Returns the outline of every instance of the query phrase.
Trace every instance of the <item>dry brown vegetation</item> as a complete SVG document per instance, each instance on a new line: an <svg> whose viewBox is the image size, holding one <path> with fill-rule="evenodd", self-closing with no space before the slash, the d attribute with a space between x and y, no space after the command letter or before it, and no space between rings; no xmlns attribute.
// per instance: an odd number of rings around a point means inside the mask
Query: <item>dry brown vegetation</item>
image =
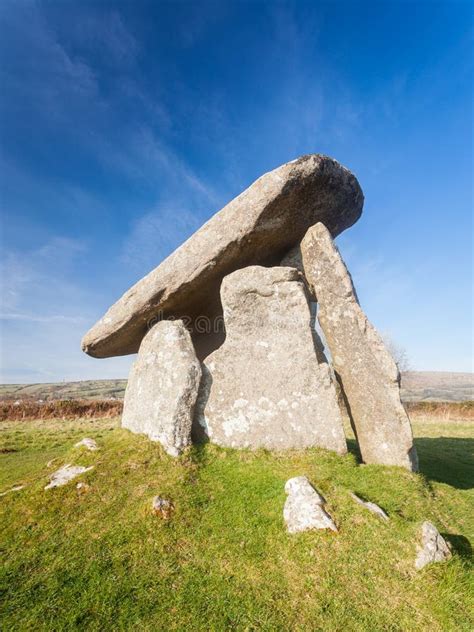
<svg viewBox="0 0 474 632"><path fill-rule="evenodd" d="M121 415L123 405L122 401L116 400L56 400L44 402L32 401L25 400L16 402L8 401L0 402L0 420L58 419L93 418L109 418Z"/></svg>
<svg viewBox="0 0 474 632"><path fill-rule="evenodd" d="M426 402L406 402L405 407L410 415L422 415L425 417L434 417L439 420L447 421L451 420L462 419L469 420L474 419L474 401L452 402L424 401Z"/></svg>
<svg viewBox="0 0 474 632"><path fill-rule="evenodd" d="M66 400L54 400L42 402L32 400L0 401L0 420L22 420L45 419L109 418L121 415L124 403L120 400L110 400L68 399ZM448 421L459 419L474 419L474 401L464 402L408 402L404 404L410 415L421 416L425 418L434 417Z"/></svg>

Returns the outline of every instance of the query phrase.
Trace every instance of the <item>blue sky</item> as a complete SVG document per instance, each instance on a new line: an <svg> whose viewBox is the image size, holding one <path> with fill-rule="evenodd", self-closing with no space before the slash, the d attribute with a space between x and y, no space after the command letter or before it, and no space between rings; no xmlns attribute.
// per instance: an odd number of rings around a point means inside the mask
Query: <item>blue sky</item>
<svg viewBox="0 0 474 632"><path fill-rule="evenodd" d="M367 199L361 220L336 240L354 278L362 305L376 326L407 350L413 369L472 371L472 6L470 2L172 2L32 2L3 0L0 6L0 50L2 93L0 100L2 241L1 376L2 382L32 382L126 376L132 357L95 360L80 352L80 337L127 288L161 261L209 217L264 172L307 152L330 154L356 173Z"/></svg>

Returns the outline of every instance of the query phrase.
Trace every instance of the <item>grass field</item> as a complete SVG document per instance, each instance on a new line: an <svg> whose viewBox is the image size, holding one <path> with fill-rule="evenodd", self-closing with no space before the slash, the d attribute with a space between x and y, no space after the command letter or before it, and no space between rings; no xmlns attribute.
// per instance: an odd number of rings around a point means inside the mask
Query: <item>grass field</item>
<svg viewBox="0 0 474 632"><path fill-rule="evenodd" d="M159 446L119 428L119 419L59 421L2 421L1 472L0 492L20 483L27 487L0 497L2 540L2 630L54 631L59 630L209 630L440 631L474 630L471 547L474 509L474 421L445 420L426 415L413 420L422 473L416 475L397 468L358 465L354 441L349 456L342 457L320 450L281 454L239 452L208 446L196 447L176 461L167 456ZM289 477L305 474L328 499L328 507L340 529L338 534L314 532L289 537L283 526L284 483ZM419 524L426 519L432 520L453 546L453 560L415 572L413 565ZM65 463L95 465L93 470L79 478L90 486L78 491L74 482L61 488L44 491L50 472ZM391 515L386 524L351 500L350 490L378 503ZM172 500L176 509L168 522L151 513L151 500L156 493ZM75 441L85 436L95 437L101 449L93 453L73 448Z"/></svg>

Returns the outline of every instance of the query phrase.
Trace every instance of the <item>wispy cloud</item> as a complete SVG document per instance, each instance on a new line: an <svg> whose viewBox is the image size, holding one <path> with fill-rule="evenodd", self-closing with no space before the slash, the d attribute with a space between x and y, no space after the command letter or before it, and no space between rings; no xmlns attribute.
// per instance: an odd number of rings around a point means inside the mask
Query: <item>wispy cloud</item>
<svg viewBox="0 0 474 632"><path fill-rule="evenodd" d="M74 310L83 293L76 285L69 280L68 273L72 264L78 255L86 252L87 247L84 242L60 236L55 236L34 250L20 252L15 250L8 250L4 252L0 264L0 278L2 289L2 304L7 313L19 313L30 314L32 306L36 311L36 317L41 317L41 308L62 303L68 309Z"/></svg>
<svg viewBox="0 0 474 632"><path fill-rule="evenodd" d="M42 315L29 314L14 312L9 313L0 313L0 320L21 321L35 323L52 323L57 322L73 324L82 324L88 321L86 318L79 316L68 316L60 314Z"/></svg>
<svg viewBox="0 0 474 632"><path fill-rule="evenodd" d="M200 227L201 222L198 216L188 210L170 202L169 204L163 204L140 217L133 225L130 232L123 244L121 258L124 263L131 266L136 270L142 273L146 273L156 266L188 237Z"/></svg>
<svg viewBox="0 0 474 632"><path fill-rule="evenodd" d="M128 68L134 64L140 51L139 42L125 25L121 16L117 11L109 11L105 6L103 11L84 11L80 12L81 19L76 21L71 25L68 39L81 49L90 51L100 56L101 60L116 66ZM75 9L80 11L80 7Z"/></svg>
<svg viewBox="0 0 474 632"><path fill-rule="evenodd" d="M76 279L76 271L88 254L87 244L80 240L55 235L33 250L11 251L2 253L0 273L2 303L0 336L1 340L0 366L2 382L47 381L66 379L84 379L94 376L114 377L126 376L132 358L122 358L99 362L85 356L80 349L80 338L97 316L94 305L97 301L95 294Z"/></svg>

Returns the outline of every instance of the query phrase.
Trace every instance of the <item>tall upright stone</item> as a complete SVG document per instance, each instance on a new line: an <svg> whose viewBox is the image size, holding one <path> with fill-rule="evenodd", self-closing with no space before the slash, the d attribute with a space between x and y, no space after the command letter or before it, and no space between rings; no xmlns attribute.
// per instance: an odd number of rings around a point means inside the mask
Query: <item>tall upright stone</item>
<svg viewBox="0 0 474 632"><path fill-rule="evenodd" d="M214 443L224 446L239 448L266 448L276 450L317 446L343 453L347 450L340 411L331 372L323 352L321 342L311 327L311 316L305 289L297 271L291 268L251 266L232 273L223 280L221 291L226 330L225 343L207 358L203 365L203 378L197 408L195 435L204 434Z"/></svg>
<svg viewBox="0 0 474 632"><path fill-rule="evenodd" d="M195 405L201 376L201 367L195 353L191 338L182 321L161 321L152 327L142 341L137 358L131 369L125 394L122 421L122 426L136 433L145 433L151 440L160 442L171 456L178 456L181 451L191 443L191 431Z"/></svg>
<svg viewBox="0 0 474 632"><path fill-rule="evenodd" d="M301 248L305 276L318 304L318 318L332 356L333 366L339 377L349 406L363 460L367 463L403 466L411 470L417 470L417 457L410 422L400 399L400 375L397 367L381 338L360 307L351 277L329 232L321 222L307 230Z"/></svg>

